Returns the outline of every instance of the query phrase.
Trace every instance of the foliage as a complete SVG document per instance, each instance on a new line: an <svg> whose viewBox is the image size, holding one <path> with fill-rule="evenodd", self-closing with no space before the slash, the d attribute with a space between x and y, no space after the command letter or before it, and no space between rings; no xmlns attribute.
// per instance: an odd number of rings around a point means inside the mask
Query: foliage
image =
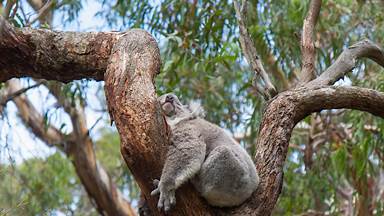
<svg viewBox="0 0 384 216"><path fill-rule="evenodd" d="M2 164L0 170L0 187L1 194L0 198L1 214L8 215L25 215L54 214L57 212L69 212L74 211L73 206L75 202L74 196L79 188L79 184L74 173L73 167L68 160L59 153L56 153L44 159L34 158L25 161L21 165L6 164Z"/></svg>
<svg viewBox="0 0 384 216"><path fill-rule="evenodd" d="M95 149L96 153L96 157L105 168L113 178L115 182L121 191L126 192L125 196L129 198L130 201L139 199L139 189L137 185L125 164L124 160L121 155L119 150L120 140L117 132L105 129L102 129L101 133L102 135L100 139L96 143Z"/></svg>

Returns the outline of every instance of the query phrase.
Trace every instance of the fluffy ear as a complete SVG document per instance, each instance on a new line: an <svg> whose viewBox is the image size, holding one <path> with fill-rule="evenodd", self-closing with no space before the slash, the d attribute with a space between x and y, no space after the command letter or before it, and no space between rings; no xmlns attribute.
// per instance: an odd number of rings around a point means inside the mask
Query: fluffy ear
<svg viewBox="0 0 384 216"><path fill-rule="evenodd" d="M205 111L201 105L202 104L198 101L191 101L188 105L188 109L190 110L191 114L193 117L197 117L204 118L206 113L205 112Z"/></svg>

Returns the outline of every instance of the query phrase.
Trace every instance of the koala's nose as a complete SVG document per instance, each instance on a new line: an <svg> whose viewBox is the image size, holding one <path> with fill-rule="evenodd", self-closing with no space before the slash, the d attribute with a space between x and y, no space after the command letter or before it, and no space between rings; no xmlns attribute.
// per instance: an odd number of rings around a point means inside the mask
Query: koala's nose
<svg viewBox="0 0 384 216"><path fill-rule="evenodd" d="M166 98L166 102L173 102L173 97L171 95L167 95Z"/></svg>

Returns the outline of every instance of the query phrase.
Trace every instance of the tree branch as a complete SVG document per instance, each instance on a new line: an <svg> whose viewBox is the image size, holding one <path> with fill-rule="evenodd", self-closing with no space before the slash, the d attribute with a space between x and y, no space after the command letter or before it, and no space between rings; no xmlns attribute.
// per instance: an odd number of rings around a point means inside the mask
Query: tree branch
<svg viewBox="0 0 384 216"><path fill-rule="evenodd" d="M331 85L344 76L348 72L352 70L356 65L357 60L360 58L365 57L369 58L384 67L384 50L374 43L367 39L359 42L349 47L341 53L341 54L333 64L317 78L306 85L309 87L313 87L327 85Z"/></svg>
<svg viewBox="0 0 384 216"><path fill-rule="evenodd" d="M11 80L6 83L7 87L6 88L8 94L12 95L19 94L19 96L13 98L13 102L14 102L18 109L18 114L19 116L27 127L30 128L34 135L46 143L49 147L55 146L62 151L65 151L65 143L68 142L68 137L59 131L57 128L50 124L47 125L43 117L33 105L25 96L20 94L25 92L23 88L22 88L17 80Z"/></svg>
<svg viewBox="0 0 384 216"><path fill-rule="evenodd" d="M240 34L240 44L243 51L245 57L250 65L250 66L255 73L255 80L254 85L259 93L264 96L265 99L268 100L276 95L277 93L276 89L272 83L268 75L263 66L259 56L257 55L257 51L252 40L249 35L246 26L245 22L246 18L247 2L246 0L242 0L241 7L239 1L235 0L234 5L239 26ZM261 86L258 82L261 77L262 82Z"/></svg>
<svg viewBox="0 0 384 216"><path fill-rule="evenodd" d="M42 7L38 10L38 13L36 17L32 20L28 22L26 26L29 27L35 22L38 20L40 20L41 23L44 19L43 17L52 9L52 5L53 6L55 1L53 0L48 0L48 2Z"/></svg>
<svg viewBox="0 0 384 216"><path fill-rule="evenodd" d="M300 81L305 84L316 77L315 64L316 56L316 52L313 40L315 26L320 12L322 0L312 0L310 4L308 12L303 24L303 27L301 39L302 64L302 70L300 76Z"/></svg>
<svg viewBox="0 0 384 216"><path fill-rule="evenodd" d="M3 82L11 78L28 76L36 78L43 78L49 80L57 80L63 82L68 82L73 80L86 78L89 79L102 80L108 63L108 59L111 53L111 49L116 40L125 33L117 33L111 32L101 33L90 32L86 33L82 32L60 32L43 29L37 29L25 28L17 29L12 26L0 16L0 82Z"/></svg>
<svg viewBox="0 0 384 216"><path fill-rule="evenodd" d="M12 100L17 97L25 93L29 90L36 87L40 86L42 83L43 82L39 82L35 84L18 90L19 91L17 91L10 93L12 94L8 93L0 98L0 109L6 105L10 100Z"/></svg>
<svg viewBox="0 0 384 216"><path fill-rule="evenodd" d="M17 2L16 0L7 0L6 5L4 11L4 17L8 18L10 16L12 8ZM1 17L1 13L0 15Z"/></svg>
<svg viewBox="0 0 384 216"><path fill-rule="evenodd" d="M365 111L384 118L384 94L374 90L356 87L337 87L332 86L321 88L309 89L305 87L287 91L281 93L272 100L267 106L261 124L256 149L255 162L260 178L260 184L257 190L251 199L238 208L230 211L231 214L240 215L270 215L280 194L283 181L283 166L287 153L292 130L295 125L311 113L320 111L324 109L338 109L345 108Z"/></svg>
<svg viewBox="0 0 384 216"><path fill-rule="evenodd" d="M72 103L67 102L61 95L58 99L60 104L64 107L65 111L71 110L67 113L70 115L73 127L73 132L68 135L63 134L55 127L50 124L47 127L43 118L32 104L25 96L22 95L13 99L17 107L19 115L26 126L30 128L35 135L49 146L56 146L70 158L75 168L77 174L84 187L89 195L90 199L95 201L96 207L100 214L115 215L135 215L135 212L128 201L124 199L121 193L116 186L103 167L98 162L93 148L94 144L89 136L86 126L85 113L81 110L67 107ZM13 93L22 90L17 80L11 80L7 82L7 88ZM56 92L58 96L60 94Z"/></svg>
<svg viewBox="0 0 384 216"><path fill-rule="evenodd" d="M127 32L125 36L119 39L113 49L110 61L105 77L105 91L111 119L114 119L121 138L121 152L126 162L141 190L141 191L154 215L164 215L157 208L158 197L154 197L150 195L153 188L152 180L160 177L168 145L168 140L164 126L164 119L161 114L154 86L154 77L159 73L161 64L159 49L155 40L150 34L142 30L135 29ZM179 188L176 194L177 203L170 213L172 215L211 215L212 209L202 199L190 183Z"/></svg>

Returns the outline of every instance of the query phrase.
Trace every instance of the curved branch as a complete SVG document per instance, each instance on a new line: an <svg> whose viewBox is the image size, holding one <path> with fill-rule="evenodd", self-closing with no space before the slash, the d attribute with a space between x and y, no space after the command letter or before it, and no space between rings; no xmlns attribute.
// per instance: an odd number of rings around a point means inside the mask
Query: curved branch
<svg viewBox="0 0 384 216"><path fill-rule="evenodd" d="M384 67L384 50L378 45L374 43L367 39L360 41L344 50L334 63L316 79L310 82L305 86L309 87L313 87L325 85L331 85L344 76L348 72L352 70L356 65L357 60L364 57L368 58L374 61L380 65Z"/></svg>
<svg viewBox="0 0 384 216"><path fill-rule="evenodd" d="M49 80L57 80L63 82L68 82L73 80L87 78L89 79L102 80L107 66L112 46L122 33L104 32L97 33L93 32L60 32L43 29L37 29L25 28L17 29L10 25L4 18L0 16L0 83L15 77L24 77L28 76L36 78L43 78Z"/></svg>
<svg viewBox="0 0 384 216"><path fill-rule="evenodd" d="M322 0L312 0L310 4L308 12L303 24L303 29L301 39L302 64L302 70L300 76L300 81L304 83L308 82L316 77L315 68L316 52L313 39L314 31L315 26L321 9Z"/></svg>
<svg viewBox="0 0 384 216"><path fill-rule="evenodd" d="M161 64L159 49L155 40L150 34L142 30L136 29L127 31L125 35L119 39L113 49L109 65L105 77L105 91L111 118L115 121L121 140L121 152L139 187L154 215L162 215L157 208L157 203L158 197L151 196L150 193L153 189L153 179L158 179L161 174L162 166L164 163L165 155L168 144L164 126L164 120L160 112L156 98L156 94L154 84L154 77L159 73ZM171 215L210 215L211 209L200 197L190 184L186 184L176 192L177 200L177 204L171 211Z"/></svg>
<svg viewBox="0 0 384 216"><path fill-rule="evenodd" d="M290 137L294 126L305 117L313 112L317 112L326 109L338 109L345 108L365 111L384 118L384 94L374 90L356 87L328 87L313 89L304 88L295 89L287 91L280 94L269 103L264 114L261 124L256 149L255 162L261 180L259 187L249 202L244 203L240 208L234 210L230 213L238 215L270 215L280 194L283 181L283 166L287 154Z"/></svg>

